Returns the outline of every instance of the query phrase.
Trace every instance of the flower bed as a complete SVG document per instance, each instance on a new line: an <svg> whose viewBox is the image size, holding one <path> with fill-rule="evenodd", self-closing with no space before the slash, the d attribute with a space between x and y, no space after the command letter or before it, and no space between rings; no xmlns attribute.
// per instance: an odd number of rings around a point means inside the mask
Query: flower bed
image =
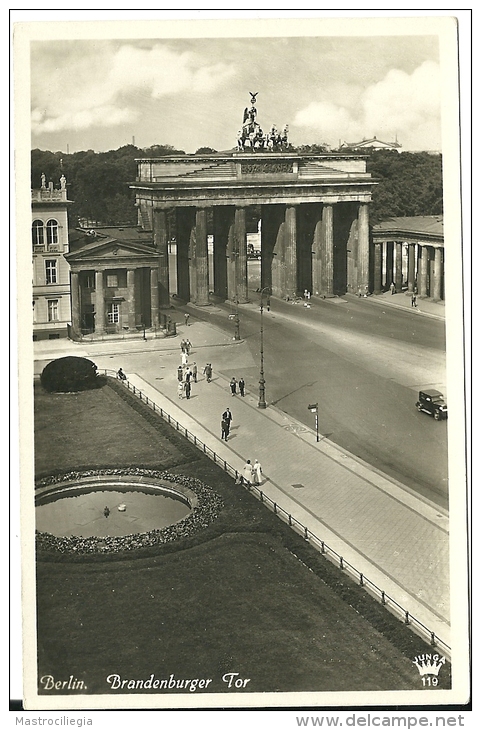
<svg viewBox="0 0 481 730"><path fill-rule="evenodd" d="M83 554L128 553L143 548L167 543L187 538L210 525L217 517L223 507L223 502L220 496L198 479L183 476L161 471L133 467L117 469L94 469L82 471L71 471L58 475L51 475L36 481L36 490L43 491L45 487L82 481L97 477L138 477L145 478L148 487L148 480L165 481L191 491L196 495L196 502L191 511L185 518L174 524L157 530L117 537L57 537L48 533L36 531L36 546L38 551L45 551L76 555Z"/></svg>

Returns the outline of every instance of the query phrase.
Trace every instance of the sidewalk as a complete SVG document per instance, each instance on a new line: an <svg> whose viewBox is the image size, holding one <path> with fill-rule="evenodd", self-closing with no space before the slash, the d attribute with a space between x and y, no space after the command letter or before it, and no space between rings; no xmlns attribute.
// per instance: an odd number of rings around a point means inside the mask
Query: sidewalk
<svg viewBox="0 0 481 730"><path fill-rule="evenodd" d="M151 377L129 374L130 382L240 472L246 458L258 458L263 467L265 481L261 487L265 494L304 525L449 645L449 539L447 515L326 440L317 443L313 432L271 406L264 411L257 408L257 395L248 393L245 398L229 395L227 378L218 375L210 385L203 379L193 386L191 399L178 400L175 375L156 383ZM229 442L220 440L220 417L226 406L231 408L233 420Z"/></svg>
<svg viewBox="0 0 481 730"><path fill-rule="evenodd" d="M445 301L435 302L427 298L423 299L417 296L417 308L411 307L411 295L404 292L392 295L390 291L384 293L377 295L371 295L364 300L374 304L412 311L413 316L419 314L438 319L445 320ZM354 295L346 295L346 299L354 298Z"/></svg>
<svg viewBox="0 0 481 730"><path fill-rule="evenodd" d="M34 342L35 372L40 373L46 361L68 354L94 358L99 368L114 368L120 354L142 355L142 363L135 357L137 373L126 369L130 382L240 472L246 459L260 459L264 473L263 492L306 527L450 646L449 603L449 542L448 517L446 513L324 438L317 444L315 432L271 405L265 410L257 409L257 393L246 393L245 398L231 396L227 379L215 371L213 383L208 384L201 375L198 383L193 385L191 399L178 400L176 370L180 355L180 340L189 336L196 346L192 358L203 364L208 357L209 348L226 348L230 362L237 352L241 358L242 348L217 327L195 319L191 327L182 327L177 337L154 340L108 341L93 343L75 343L68 341ZM227 405L231 408L234 418L228 443L220 440L220 418Z"/></svg>

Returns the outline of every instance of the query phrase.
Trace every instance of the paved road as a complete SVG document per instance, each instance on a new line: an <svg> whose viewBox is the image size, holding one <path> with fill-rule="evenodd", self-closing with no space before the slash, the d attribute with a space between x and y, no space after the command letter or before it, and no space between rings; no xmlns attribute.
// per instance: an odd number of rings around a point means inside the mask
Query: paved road
<svg viewBox="0 0 481 730"><path fill-rule="evenodd" d="M314 418L307 408L308 403L319 402L319 432L355 455L440 505L447 506L447 425L417 412L414 406L419 389L430 386L446 391L444 322L381 306L354 297L333 302L321 301L312 304L310 309L273 300L270 312L264 311L264 344L265 372L268 401L310 427L314 427ZM260 340L259 331L260 315L258 305L240 306L241 334L251 355L251 361L219 363L225 374L245 378L251 391L258 389ZM227 318L228 306L207 315L199 309L194 313L233 333L233 322Z"/></svg>

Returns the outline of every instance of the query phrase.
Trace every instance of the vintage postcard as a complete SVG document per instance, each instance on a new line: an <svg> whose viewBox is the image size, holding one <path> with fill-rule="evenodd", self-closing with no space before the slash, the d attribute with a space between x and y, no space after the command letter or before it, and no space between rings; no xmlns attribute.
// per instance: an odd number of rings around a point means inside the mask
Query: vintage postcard
<svg viewBox="0 0 481 730"><path fill-rule="evenodd" d="M170 19L165 13L127 17L18 20L13 26L15 224L12 246L17 272L20 483L10 487L20 494L22 583L23 701L25 710L68 710L297 708L338 709L357 725L355 710L465 707L470 701L469 582L466 356L463 274L471 253L462 228L459 19L437 11L422 13L281 16Z"/></svg>

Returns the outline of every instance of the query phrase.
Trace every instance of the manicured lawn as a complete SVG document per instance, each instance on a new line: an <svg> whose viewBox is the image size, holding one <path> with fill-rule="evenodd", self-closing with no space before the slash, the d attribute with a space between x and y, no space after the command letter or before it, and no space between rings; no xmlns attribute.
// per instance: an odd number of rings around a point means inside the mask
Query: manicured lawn
<svg viewBox="0 0 481 730"><path fill-rule="evenodd" d="M87 693L112 693L105 678L116 673L123 679L148 679L152 672L156 678L212 678L205 692L231 691L221 677L233 671L250 680L243 692L288 691L345 691L423 689L413 658L430 648L327 561L198 450L185 442L182 436L115 384L73 396L50 395L36 387L36 466L39 475L80 468L134 465L162 469L200 479L221 495L225 506L218 519L201 533L178 543L147 549L135 556L72 560L53 554L39 554L37 566L39 674L67 680L70 675L85 682ZM440 687L449 687L449 669L440 671Z"/></svg>

